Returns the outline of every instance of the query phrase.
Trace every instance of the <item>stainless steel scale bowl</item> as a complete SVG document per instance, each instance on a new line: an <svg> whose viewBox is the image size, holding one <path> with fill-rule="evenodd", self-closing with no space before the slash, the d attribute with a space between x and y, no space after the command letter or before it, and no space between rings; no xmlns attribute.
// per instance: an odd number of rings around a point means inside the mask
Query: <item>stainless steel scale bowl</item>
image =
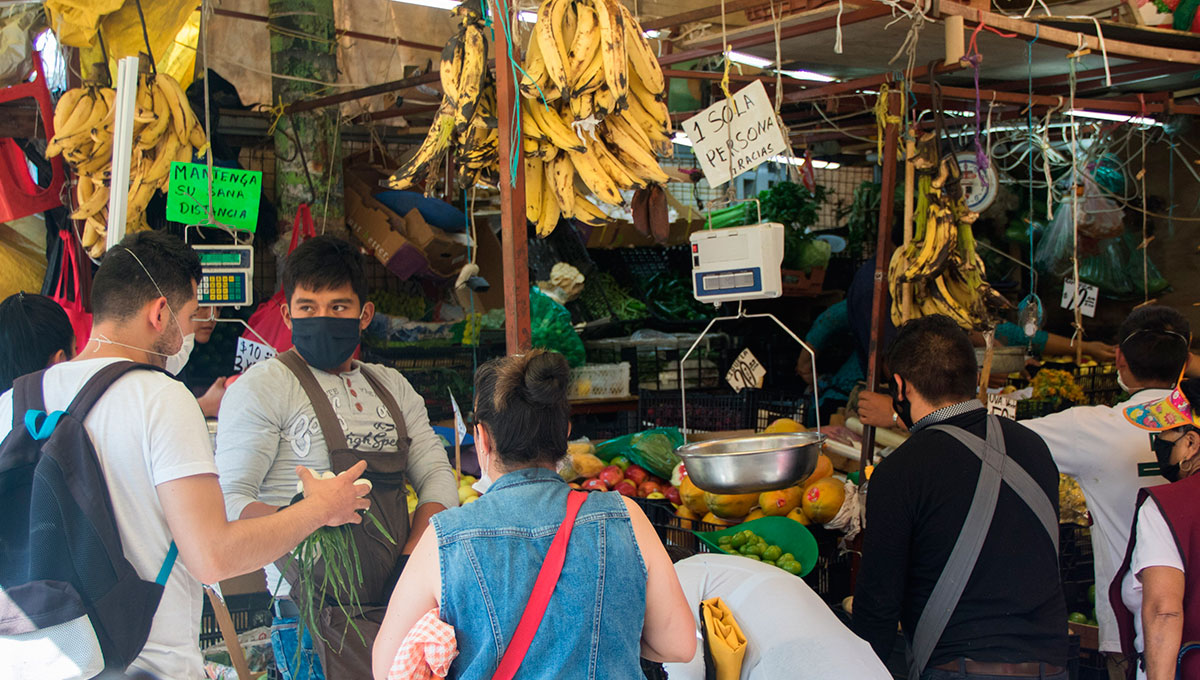
<svg viewBox="0 0 1200 680"><path fill-rule="evenodd" d="M700 489L714 493L749 493L780 489L798 483L811 475L815 468L825 435L813 432L754 435L688 444L678 449L690 479Z"/></svg>

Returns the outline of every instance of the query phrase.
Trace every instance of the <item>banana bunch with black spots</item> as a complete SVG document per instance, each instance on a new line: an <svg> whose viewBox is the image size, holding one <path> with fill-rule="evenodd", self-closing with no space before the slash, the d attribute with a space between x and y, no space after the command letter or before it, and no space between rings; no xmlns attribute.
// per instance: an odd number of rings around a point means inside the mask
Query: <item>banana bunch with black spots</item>
<svg viewBox="0 0 1200 680"><path fill-rule="evenodd" d="M459 18L459 29L443 50L439 67L443 98L432 124L423 142L388 181L392 189L410 189L437 171L443 159L453 146L455 160L461 171L460 184L464 186L479 184L494 186L498 185L499 135L496 114L496 93L494 77L488 67L488 45L483 17L478 2L464 2L451 11Z"/></svg>
<svg viewBox="0 0 1200 680"><path fill-rule="evenodd" d="M54 116L55 134L47 145L47 158L61 154L74 173L76 206L71 218L84 221L82 244L93 258L102 257L106 248L115 116L115 90L88 83L64 93L57 103ZM156 191L166 191L172 161L190 162L196 152L203 156L208 146L206 136L179 83L166 73L140 75L137 89L127 206L126 230L131 232L149 229L145 215L146 207Z"/></svg>
<svg viewBox="0 0 1200 680"><path fill-rule="evenodd" d="M622 193L669 181L656 159L671 154L671 127L666 101L666 82L656 57L633 13L615 0L544 0L539 7L537 20L527 46L520 79L520 122L525 163L526 216L542 238L552 232L562 218L572 218L590 225L600 225L609 220L594 202L623 205Z"/></svg>
<svg viewBox="0 0 1200 680"><path fill-rule="evenodd" d="M984 263L977 252L972 226L978 215L967 210L963 199L948 199L938 181L925 178L918 187L917 227L913 238L895 251L889 264L888 281L892 300L891 309L892 323L897 326L913 318L937 314L948 316L966 330L985 330L994 327L994 312L1012 306L1007 299L987 283ZM912 305L906 316L903 303L903 290L906 283L912 285Z"/></svg>

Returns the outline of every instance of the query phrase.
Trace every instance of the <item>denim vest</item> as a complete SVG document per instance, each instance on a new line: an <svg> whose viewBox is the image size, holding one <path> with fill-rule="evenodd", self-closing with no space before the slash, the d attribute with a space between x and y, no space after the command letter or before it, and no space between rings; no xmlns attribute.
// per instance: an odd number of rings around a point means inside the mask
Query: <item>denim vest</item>
<svg viewBox="0 0 1200 680"><path fill-rule="evenodd" d="M455 628L459 653L447 676L459 680L490 680L519 622L548 549L565 516L568 487L554 472L541 468L516 470L501 477L476 502L433 515L432 521L438 537L441 580L441 618ZM515 679L562 678L640 679L640 643L644 619L647 573L622 496L611 493L589 493L575 523L561 575L542 622Z"/></svg>

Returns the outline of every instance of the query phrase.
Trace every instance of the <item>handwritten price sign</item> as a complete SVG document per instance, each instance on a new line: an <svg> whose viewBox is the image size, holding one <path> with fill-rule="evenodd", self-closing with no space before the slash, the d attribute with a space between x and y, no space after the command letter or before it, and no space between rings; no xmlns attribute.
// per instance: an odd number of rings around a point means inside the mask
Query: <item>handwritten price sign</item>
<svg viewBox="0 0 1200 680"><path fill-rule="evenodd" d="M1017 404L1016 400L1006 395L1000 394L988 394L988 413L1013 420L1016 420L1017 412Z"/></svg>
<svg viewBox="0 0 1200 680"><path fill-rule="evenodd" d="M1079 300L1075 296L1075 285L1073 279L1065 279L1061 301L1061 308L1073 310L1077 307L1081 308L1082 315L1091 318L1095 316L1099 292L1098 287L1084 283L1079 284L1078 292Z"/></svg>
<svg viewBox="0 0 1200 680"><path fill-rule="evenodd" d="M238 340L233 369L235 374L241 373L256 363L272 358L276 355L276 351L268 346L239 336Z"/></svg>
<svg viewBox="0 0 1200 680"><path fill-rule="evenodd" d="M738 356L727 373L726 380L737 393L746 387L761 388L766 374L766 370L748 348Z"/></svg>

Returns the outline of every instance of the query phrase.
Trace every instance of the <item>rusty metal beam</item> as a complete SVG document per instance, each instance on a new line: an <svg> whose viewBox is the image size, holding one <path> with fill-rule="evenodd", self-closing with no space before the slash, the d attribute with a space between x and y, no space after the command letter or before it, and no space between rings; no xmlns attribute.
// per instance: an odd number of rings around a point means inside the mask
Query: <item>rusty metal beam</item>
<svg viewBox="0 0 1200 680"><path fill-rule="evenodd" d="M669 78L677 78L697 80L721 80L724 76L722 72L663 69L663 76ZM774 75L748 75L729 73L730 82L746 82L761 81L770 86L774 86L776 79ZM791 84L800 85L794 80L786 77L782 79L785 84ZM785 90L789 89L785 86Z"/></svg>
<svg viewBox="0 0 1200 680"><path fill-rule="evenodd" d="M858 90L877 87L886 82L892 82L894 78L894 72L889 72L820 86L785 94L782 100L786 103L790 103L815 100ZM955 72L964 68L961 64L952 64L948 65L938 62L934 72L938 74ZM926 78L929 73L929 66L915 67L911 75L912 79Z"/></svg>
<svg viewBox="0 0 1200 680"><path fill-rule="evenodd" d="M427 44L394 38L334 28L337 36L342 36L376 42L407 47L415 49L440 53L444 48L440 46ZM269 18L265 16L214 7L213 11L216 15L264 23L269 23Z"/></svg>
<svg viewBox="0 0 1200 680"><path fill-rule="evenodd" d="M1139 73L1150 70L1169 69L1173 72L1189 70L1195 68L1189 65L1136 62L1111 67L1110 72L1115 81L1116 77L1133 73ZM1046 89L1069 84L1070 74L1060 74L1032 79L1032 86L1035 92ZM1015 80L987 84L986 86L999 91L1028 91L1030 84L1028 80ZM1077 72L1076 77L1077 84L1105 79L1105 71L1102 67L1085 71Z"/></svg>
<svg viewBox="0 0 1200 680"><path fill-rule="evenodd" d="M1147 114L1158 113L1200 115L1200 105L1178 104L1147 101L1144 105L1134 98L1093 99L1076 97L1075 104L1077 108L1118 113L1139 114L1143 112ZM1023 105L1030 101L1037 107L1066 105L1068 99L1064 96L1034 95L1030 97L1027 93L1011 92L1003 92L987 89L981 89L978 96L986 100ZM972 88L941 86L941 95L945 98L973 101L977 92ZM911 86L913 91L920 94L930 94L930 86L923 83L915 83Z"/></svg>
<svg viewBox="0 0 1200 680"><path fill-rule="evenodd" d="M384 83L315 99L295 102L284 107L284 115L294 113L312 110L376 95L384 94L421 85L440 81L440 77L437 71L423 74Z"/></svg>
<svg viewBox="0 0 1200 680"><path fill-rule="evenodd" d="M809 22L783 28L780 32L780 41L836 28L838 19L835 15ZM712 46L686 50L665 55L659 58L660 64L664 66L710 56L722 53L723 47L719 43ZM842 27L888 15L892 12L888 6L874 3L872 6L846 13L841 18ZM775 38L774 28L768 27L757 33L736 38L728 42L729 50L737 50L774 42Z"/></svg>

